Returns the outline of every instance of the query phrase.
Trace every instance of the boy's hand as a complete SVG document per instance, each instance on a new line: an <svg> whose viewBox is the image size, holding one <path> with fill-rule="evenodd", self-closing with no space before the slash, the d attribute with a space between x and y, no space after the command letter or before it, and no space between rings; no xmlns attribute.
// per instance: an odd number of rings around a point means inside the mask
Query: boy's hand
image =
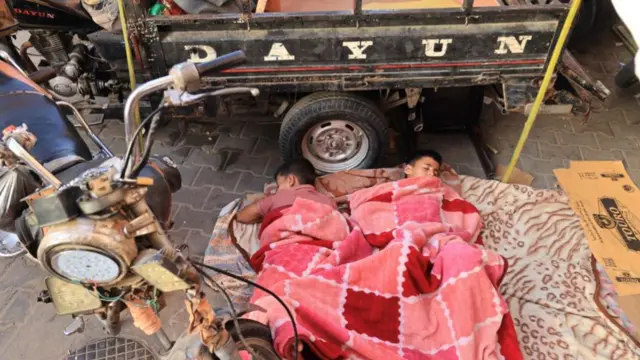
<svg viewBox="0 0 640 360"><path fill-rule="evenodd" d="M241 210L237 213L236 217L236 221L247 224L252 224L260 222L262 218L262 216L258 207L257 203L254 202Z"/></svg>

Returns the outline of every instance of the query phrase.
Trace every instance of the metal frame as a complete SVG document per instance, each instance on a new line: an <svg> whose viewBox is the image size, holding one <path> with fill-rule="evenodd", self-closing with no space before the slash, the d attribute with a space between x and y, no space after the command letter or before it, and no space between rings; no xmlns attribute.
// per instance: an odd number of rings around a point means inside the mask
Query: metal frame
<svg viewBox="0 0 640 360"><path fill-rule="evenodd" d="M473 0L464 0L461 9L421 9L401 11L367 11L362 9L362 0L354 0L354 10L316 13L250 13L249 0L242 0L243 13L147 17L140 2L126 2L129 33L139 36L152 78L165 75L171 65L186 60L187 52L183 50L184 38L192 39L213 34L220 45L219 54L243 48L249 55L250 63L246 66L206 80L211 87L232 86L254 86L271 91L348 91L390 88L454 86L468 86L499 83L505 77L537 78L543 75L549 59L549 51L554 47L568 10L567 5L473 7ZM464 56L442 65L432 61L412 59L402 64L398 59L378 61L405 68L389 70L368 62L348 62L333 59L334 64L324 63L300 67L277 64L277 70L266 70L250 62L260 58L249 51L259 46L259 41L246 40L261 32L288 31L299 35L291 40L302 44L312 31L329 45L330 38L352 38L354 34L374 34L383 27L390 27L398 33L388 40L390 45L402 35L410 36L414 27L438 26L442 29L471 26L485 29L485 36L504 34L511 28L516 33L523 28L523 24L543 35L535 45L538 51L532 58L511 56L518 61L502 62L488 54L468 57L480 63L464 63ZM470 36L461 41L474 46ZM540 30L540 24L547 24L551 30ZM331 71L321 71L322 67Z"/></svg>

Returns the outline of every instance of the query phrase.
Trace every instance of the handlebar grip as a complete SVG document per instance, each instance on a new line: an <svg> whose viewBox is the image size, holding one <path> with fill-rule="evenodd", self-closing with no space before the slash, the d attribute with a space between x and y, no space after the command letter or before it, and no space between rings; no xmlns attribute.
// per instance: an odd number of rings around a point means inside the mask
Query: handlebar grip
<svg viewBox="0 0 640 360"><path fill-rule="evenodd" d="M247 58L245 52L241 50L239 50L231 53L220 56L213 60L197 64L196 63L196 68L200 76L205 76L206 74L211 72L224 70L246 62Z"/></svg>

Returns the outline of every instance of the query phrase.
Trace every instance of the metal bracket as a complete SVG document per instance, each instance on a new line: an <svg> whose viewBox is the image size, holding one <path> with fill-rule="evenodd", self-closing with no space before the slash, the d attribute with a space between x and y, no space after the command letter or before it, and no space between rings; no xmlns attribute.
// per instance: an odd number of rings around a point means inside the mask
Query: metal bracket
<svg viewBox="0 0 640 360"><path fill-rule="evenodd" d="M76 333L81 333L83 332L85 327L85 323L83 318L84 317L80 316L74 319L72 323L71 323L65 328L63 332L65 336L69 336Z"/></svg>
<svg viewBox="0 0 640 360"><path fill-rule="evenodd" d="M235 88L228 88L200 94L193 94L183 91L175 89L166 90L164 94L164 99L167 106L184 106L192 104L201 100L207 97L249 93L256 98L260 92L258 88L241 87L237 87Z"/></svg>

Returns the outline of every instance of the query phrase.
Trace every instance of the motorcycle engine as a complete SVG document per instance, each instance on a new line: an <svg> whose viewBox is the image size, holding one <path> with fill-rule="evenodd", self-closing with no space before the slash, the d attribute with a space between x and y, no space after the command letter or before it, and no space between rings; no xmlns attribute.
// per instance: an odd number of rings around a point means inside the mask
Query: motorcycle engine
<svg viewBox="0 0 640 360"><path fill-rule="evenodd" d="M64 33L45 30L32 30L31 34L30 43L46 60L49 66L57 70L57 76L49 81L52 90L57 94L64 97L71 97L77 94L91 97L103 95L117 89L118 83L116 79L110 79L109 64L97 54L95 48L90 42L81 40L77 37Z"/></svg>

